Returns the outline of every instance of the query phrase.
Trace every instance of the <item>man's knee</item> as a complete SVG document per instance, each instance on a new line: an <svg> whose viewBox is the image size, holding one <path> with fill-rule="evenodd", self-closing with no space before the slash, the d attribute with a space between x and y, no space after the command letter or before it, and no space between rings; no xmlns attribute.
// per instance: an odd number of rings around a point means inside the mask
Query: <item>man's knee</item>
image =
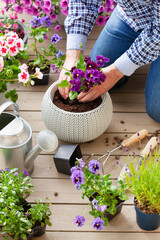
<svg viewBox="0 0 160 240"><path fill-rule="evenodd" d="M150 103L146 103L146 111L149 116L154 120L155 120L155 121L160 123L160 103L159 105L157 104Z"/></svg>

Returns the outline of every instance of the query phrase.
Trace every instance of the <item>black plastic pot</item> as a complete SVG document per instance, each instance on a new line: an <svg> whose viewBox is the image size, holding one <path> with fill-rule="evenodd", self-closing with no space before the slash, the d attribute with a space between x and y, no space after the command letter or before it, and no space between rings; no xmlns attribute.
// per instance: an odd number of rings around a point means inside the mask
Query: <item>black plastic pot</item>
<svg viewBox="0 0 160 240"><path fill-rule="evenodd" d="M70 167L71 169L74 165L75 167L76 158L80 159L81 157L82 159L82 155L80 147L78 144L74 145L68 145L62 144L59 148L55 155L54 156L54 161L57 171L62 173L70 175L71 174Z"/></svg>
<svg viewBox="0 0 160 240"><path fill-rule="evenodd" d="M109 222L111 219L112 219L121 212L124 201L123 201L119 199L118 200L118 204L116 208L116 211L115 215L113 215L106 211L104 213L104 217L108 219ZM91 203L92 210L94 211L93 205ZM91 198L88 200L92 201L94 199L92 198L91 200Z"/></svg>
<svg viewBox="0 0 160 240"><path fill-rule="evenodd" d="M147 231L151 231L157 229L160 225L160 215L158 214L150 214L144 213L137 208L135 204L135 200L134 203L134 204L136 212L136 219L138 226L142 229Z"/></svg>
<svg viewBox="0 0 160 240"><path fill-rule="evenodd" d="M34 78L32 79L35 83L34 87L36 85L48 85L49 81L50 71L50 66L49 64L47 71L46 70L44 74L42 69L41 71L43 74L43 78L42 79ZM28 61L30 62L34 61L32 60Z"/></svg>

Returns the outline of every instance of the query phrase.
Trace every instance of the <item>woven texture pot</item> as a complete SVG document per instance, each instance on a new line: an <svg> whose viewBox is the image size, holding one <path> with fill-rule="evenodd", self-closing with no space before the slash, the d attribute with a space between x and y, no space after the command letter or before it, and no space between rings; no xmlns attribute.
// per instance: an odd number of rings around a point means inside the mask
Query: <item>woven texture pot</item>
<svg viewBox="0 0 160 240"><path fill-rule="evenodd" d="M45 124L48 129L52 131L56 134L58 138L64 141L77 143L90 141L100 136L108 127L110 123L112 118L113 108L111 99L108 93L104 94L102 97L102 103L96 108L90 111L79 113L68 112L63 110L59 108L53 104L53 99L55 92L57 89L57 82L54 82L49 88L46 92L43 98L42 105L42 117Z"/></svg>

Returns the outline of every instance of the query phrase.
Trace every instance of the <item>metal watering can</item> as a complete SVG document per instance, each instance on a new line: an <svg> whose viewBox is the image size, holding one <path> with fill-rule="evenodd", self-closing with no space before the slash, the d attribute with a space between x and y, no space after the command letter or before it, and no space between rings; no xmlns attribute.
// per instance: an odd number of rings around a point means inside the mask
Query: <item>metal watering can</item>
<svg viewBox="0 0 160 240"><path fill-rule="evenodd" d="M0 106L0 169L16 167L21 171L27 170L28 173L31 174L34 168L34 161L38 154L43 150L47 152L52 152L57 148L58 144L58 140L56 136L52 131L48 130L44 130L39 133L37 137L37 145L32 149L32 130L29 124L23 119L19 115L19 110L18 105L10 101L8 101ZM14 105L14 114L9 113L3 111L8 107L12 105Z"/></svg>

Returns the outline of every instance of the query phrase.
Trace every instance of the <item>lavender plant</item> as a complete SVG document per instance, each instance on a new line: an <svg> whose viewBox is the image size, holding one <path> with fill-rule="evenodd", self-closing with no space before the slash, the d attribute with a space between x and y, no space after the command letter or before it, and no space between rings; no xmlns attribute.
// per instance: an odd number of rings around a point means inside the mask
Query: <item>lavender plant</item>
<svg viewBox="0 0 160 240"><path fill-rule="evenodd" d="M140 204L142 208L148 209L152 211L160 214L160 180L159 182L160 176L160 156L158 150L155 150L153 155L150 154L148 159L144 158L140 162L138 157L134 156L128 156L127 159L128 166L130 173L130 174L125 173L125 180L130 193L134 195Z"/></svg>
<svg viewBox="0 0 160 240"><path fill-rule="evenodd" d="M102 73L102 66L103 68L105 62L109 62L109 59L100 55L96 57L96 62L92 61L90 57L86 57L84 58L82 54L80 54L79 59L74 67L70 70L65 69L67 70L65 74L70 77L71 80L69 82L66 80L61 81L58 85L60 87L66 87L70 84L71 85L69 95L69 99L72 100L76 99L79 93L81 92L85 92L89 91L89 89L96 85L101 85L101 83L105 81L106 77L104 73Z"/></svg>
<svg viewBox="0 0 160 240"><path fill-rule="evenodd" d="M72 173L70 178L75 186L77 190L83 189L82 196L82 200L86 196L90 201L87 207L91 204L93 209L89 213L94 216L95 219L92 222L93 229L100 230L104 227L102 226L107 226L108 220L104 215L105 211L115 216L117 206L120 201L124 201L127 199L126 192L126 187L125 183L121 180L117 181L119 186L113 185L109 174L101 176L97 173L100 169L100 164L97 160L93 159L89 162L88 166L85 166L83 159L77 159L75 166L71 168L71 173ZM84 214L82 215L77 215L74 220L74 222L78 227L82 227L85 222ZM84 172L83 170L84 167Z"/></svg>

